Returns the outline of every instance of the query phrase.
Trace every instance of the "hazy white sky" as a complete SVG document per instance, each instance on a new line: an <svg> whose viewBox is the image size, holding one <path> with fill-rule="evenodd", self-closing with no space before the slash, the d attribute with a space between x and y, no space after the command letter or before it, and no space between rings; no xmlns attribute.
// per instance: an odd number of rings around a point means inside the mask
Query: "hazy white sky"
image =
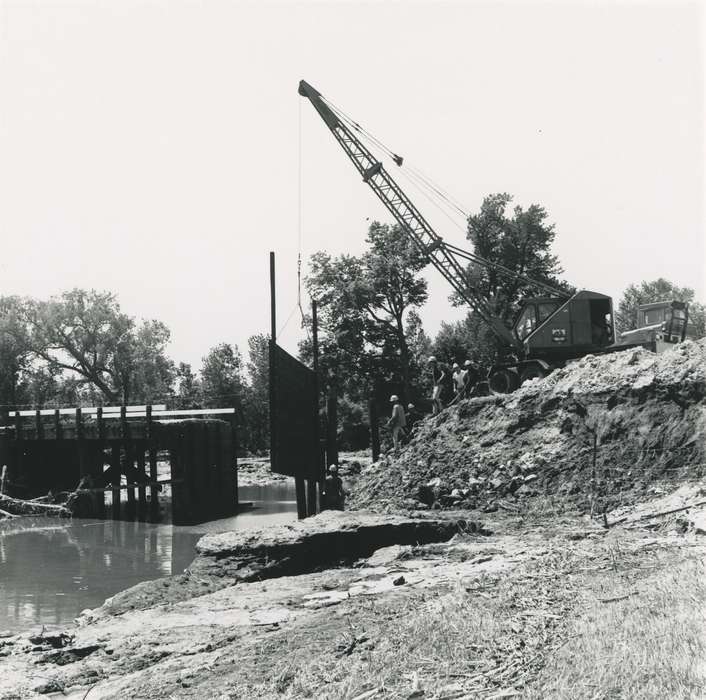
<svg viewBox="0 0 706 700"><path fill-rule="evenodd" d="M556 249L571 283L618 297L627 284L661 276L694 288L704 301L704 16L702 3L368 2L170 2L0 0L0 293L45 297L75 286L113 290L131 315L162 320L172 329L172 356L198 366L207 349L219 342L237 343L244 351L248 335L269 330L268 250L277 251L280 326L296 303L301 132L303 255L323 248L333 253L362 251L368 219L390 220L309 104L296 94L302 77L476 212L485 194L507 191L522 205L543 204L558 229ZM430 301L422 316L432 334L442 320L461 316L449 306L447 284L430 270ZM464 245L464 236L411 191L412 197L448 241ZM293 351L301 331L294 316L280 338Z"/></svg>

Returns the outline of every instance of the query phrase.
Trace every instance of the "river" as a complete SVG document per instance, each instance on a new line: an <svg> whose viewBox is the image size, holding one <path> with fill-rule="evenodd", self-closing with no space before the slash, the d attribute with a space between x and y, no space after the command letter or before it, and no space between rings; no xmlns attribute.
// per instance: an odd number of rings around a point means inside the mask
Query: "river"
<svg viewBox="0 0 706 700"><path fill-rule="evenodd" d="M67 625L83 610L100 606L106 598L139 582L182 572L194 558L196 541L205 534L267 526L297 519L294 486L286 483L267 486L240 486L239 498L242 502L253 501L253 508L233 517L193 526L179 526L121 521L76 519L67 521L50 518L21 518L0 522L0 632L6 630L15 632Z"/></svg>

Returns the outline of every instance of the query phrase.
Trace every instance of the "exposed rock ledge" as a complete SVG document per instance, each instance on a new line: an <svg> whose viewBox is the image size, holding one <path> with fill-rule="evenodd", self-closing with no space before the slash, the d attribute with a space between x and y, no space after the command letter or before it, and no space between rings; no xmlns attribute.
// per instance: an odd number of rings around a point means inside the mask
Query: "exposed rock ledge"
<svg viewBox="0 0 706 700"><path fill-rule="evenodd" d="M370 555L377 549L393 545L413 545L447 541L458 532L485 533L481 525L458 518L449 512L442 518L433 518L426 514L416 513L406 516L360 512L327 511L314 517L288 524L253 530L207 535L197 543L197 558L183 574L138 584L108 599L102 607L84 614L81 621L88 622L134 610L140 610L163 604L175 603L211 593L239 582L249 582L313 572L338 563L345 564Z"/></svg>
<svg viewBox="0 0 706 700"><path fill-rule="evenodd" d="M455 519L438 519L356 512L325 511L317 516L304 520L256 531L229 532L206 536L197 543L198 556L190 568L193 574L219 576L245 581L306 573L336 561L351 561L368 556L377 549L395 544L404 545L423 544L448 540L457 532L467 530L473 532L480 528L477 524Z"/></svg>

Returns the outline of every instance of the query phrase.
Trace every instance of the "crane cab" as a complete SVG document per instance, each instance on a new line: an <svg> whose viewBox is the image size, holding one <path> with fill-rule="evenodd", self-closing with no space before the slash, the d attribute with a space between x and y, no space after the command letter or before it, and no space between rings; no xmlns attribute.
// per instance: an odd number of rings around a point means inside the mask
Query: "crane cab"
<svg viewBox="0 0 706 700"><path fill-rule="evenodd" d="M566 361L594 353L603 352L614 343L614 325L612 299L608 296L582 289L569 298L555 297L537 297L525 299L513 325L513 331L522 359L498 363L491 368L488 379L489 390L494 393L509 393L529 379L544 377L554 369L563 366Z"/></svg>
<svg viewBox="0 0 706 700"><path fill-rule="evenodd" d="M526 300L515 322L514 329L518 339L522 343L527 358L539 358L552 361L572 359L593 352L600 351L614 343L614 329L612 299L608 296L586 290L581 290L568 299L552 298L535 298Z"/></svg>

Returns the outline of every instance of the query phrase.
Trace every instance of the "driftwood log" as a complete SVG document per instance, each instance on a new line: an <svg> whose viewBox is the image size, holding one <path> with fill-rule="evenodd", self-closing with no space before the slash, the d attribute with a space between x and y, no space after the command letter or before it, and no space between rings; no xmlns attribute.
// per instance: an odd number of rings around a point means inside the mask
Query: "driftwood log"
<svg viewBox="0 0 706 700"><path fill-rule="evenodd" d="M63 505L47 503L43 503L14 498L0 494L0 510L12 515L40 515L56 517L71 517L71 511Z"/></svg>

